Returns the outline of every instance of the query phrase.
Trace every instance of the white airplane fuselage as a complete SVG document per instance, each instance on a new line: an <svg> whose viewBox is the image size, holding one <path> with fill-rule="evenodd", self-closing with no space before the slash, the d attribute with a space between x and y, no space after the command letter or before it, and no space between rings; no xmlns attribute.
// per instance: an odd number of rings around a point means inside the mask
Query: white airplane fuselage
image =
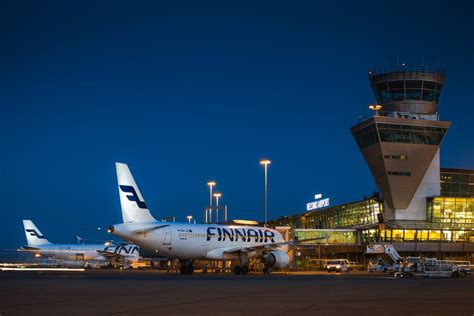
<svg viewBox="0 0 474 316"><path fill-rule="evenodd" d="M102 245L92 244L88 245L68 244L51 244L49 245L43 245L32 251L43 256L52 258L56 259L67 260L105 260L105 257L99 254L98 251L103 251L106 246Z"/></svg>
<svg viewBox="0 0 474 316"><path fill-rule="evenodd" d="M31 251L42 256L57 259L66 260L99 261L107 261L107 258L98 252L107 252L127 256L138 256L139 248L135 245L123 245L121 246L98 244L49 244L47 245L43 245L36 247L28 247L29 251Z"/></svg>
<svg viewBox="0 0 474 316"><path fill-rule="evenodd" d="M155 222L143 222L141 223L127 223L117 224L109 228L110 232L119 237L134 243L138 245L142 248L164 257L180 259L197 259L224 260L239 259L238 254L232 253L233 249L243 248L251 249L247 253L248 257L255 257L259 255L258 251L251 251L252 247L285 242L282 236L277 230L263 227L228 225L206 224L173 223ZM285 251L285 245L280 248Z"/></svg>

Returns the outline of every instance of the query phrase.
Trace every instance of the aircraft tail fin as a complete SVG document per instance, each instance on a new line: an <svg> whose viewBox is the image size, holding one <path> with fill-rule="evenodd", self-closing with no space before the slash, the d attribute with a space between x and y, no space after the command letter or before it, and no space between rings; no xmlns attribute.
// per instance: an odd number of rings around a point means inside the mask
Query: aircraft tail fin
<svg viewBox="0 0 474 316"><path fill-rule="evenodd" d="M23 224L28 246L33 247L49 244L51 243L44 237L44 236L31 220L23 220Z"/></svg>
<svg viewBox="0 0 474 316"><path fill-rule="evenodd" d="M115 162L116 168L118 185L123 221L124 223L131 222L151 222L156 221L151 214L136 184L127 164Z"/></svg>

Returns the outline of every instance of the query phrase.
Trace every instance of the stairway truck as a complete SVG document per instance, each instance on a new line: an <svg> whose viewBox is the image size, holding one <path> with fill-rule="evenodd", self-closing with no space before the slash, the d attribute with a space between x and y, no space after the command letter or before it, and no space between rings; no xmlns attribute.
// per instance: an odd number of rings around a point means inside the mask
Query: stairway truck
<svg viewBox="0 0 474 316"><path fill-rule="evenodd" d="M386 261L379 257L371 259L369 262L367 269L370 272L380 271L384 272L389 271L397 271L399 268L399 263L402 258L393 246L392 244L370 244L372 245L367 245L366 254L375 254L384 255L384 257L388 257ZM391 260L391 263L387 262Z"/></svg>

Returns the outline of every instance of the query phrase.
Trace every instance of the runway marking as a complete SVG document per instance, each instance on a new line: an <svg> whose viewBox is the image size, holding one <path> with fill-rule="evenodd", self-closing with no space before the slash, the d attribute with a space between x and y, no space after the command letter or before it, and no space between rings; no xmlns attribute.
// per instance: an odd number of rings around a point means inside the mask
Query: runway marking
<svg viewBox="0 0 474 316"><path fill-rule="evenodd" d="M5 271L63 271L82 272L86 270L83 268L0 268L0 270Z"/></svg>

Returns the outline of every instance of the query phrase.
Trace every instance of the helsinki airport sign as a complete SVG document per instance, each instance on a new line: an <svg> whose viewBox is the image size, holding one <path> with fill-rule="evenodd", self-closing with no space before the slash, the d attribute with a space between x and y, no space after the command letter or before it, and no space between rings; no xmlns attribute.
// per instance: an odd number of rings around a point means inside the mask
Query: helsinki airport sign
<svg viewBox="0 0 474 316"><path fill-rule="evenodd" d="M330 199L328 198L322 199L322 194L316 194L314 197L316 201L308 203L307 204L307 211L315 210L318 209L326 207L328 207Z"/></svg>

